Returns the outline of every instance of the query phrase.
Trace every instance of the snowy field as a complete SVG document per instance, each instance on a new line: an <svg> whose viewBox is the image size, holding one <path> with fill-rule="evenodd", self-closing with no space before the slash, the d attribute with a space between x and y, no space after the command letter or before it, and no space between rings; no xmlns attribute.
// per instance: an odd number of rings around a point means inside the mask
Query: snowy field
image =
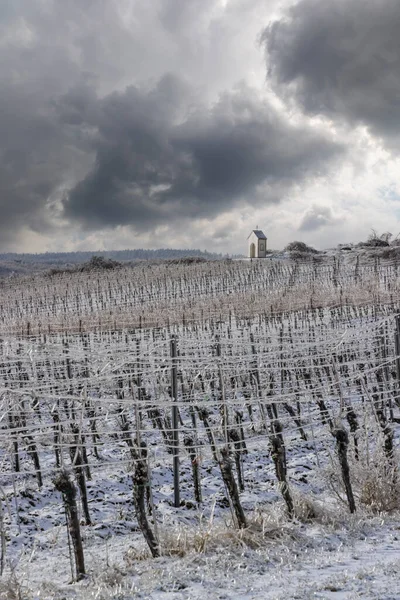
<svg viewBox="0 0 400 600"><path fill-rule="evenodd" d="M0 352L1 569L0 598L52 599L196 599L365 598L400 599L399 571L400 543L398 460L400 429L397 323L399 282L396 263L339 263L330 259L325 263L226 264L161 266L113 273L34 278L4 283L1 289L2 317ZM53 482L65 470L75 486L86 574L79 582L65 499ZM137 514L137 496L143 488L145 517L157 543L158 558L151 558ZM227 450L236 494L224 476L223 451ZM179 456L179 506L175 506L174 454ZM146 468L144 483L137 480L140 464Z"/></svg>
<svg viewBox="0 0 400 600"><path fill-rule="evenodd" d="M210 540L210 549L201 554L190 552L182 557L166 557L138 560L128 557L135 538L123 541L115 534L107 541L93 534L87 553L91 566L87 580L71 585L67 583L69 579L69 562L64 548L59 548L53 539L53 549L22 558L17 575L21 598L78 599L111 599L126 600L136 598L160 600L200 600L206 596L211 599L260 600L264 598L272 600L295 599L358 599L397 600L399 596L400 539L399 521L395 518L374 518L363 516L349 518L344 517L329 524L278 523L280 531L276 538L267 536L261 547L253 547L233 538L226 541ZM7 581L2 585L0 598L13 598L6 590L18 588L15 583Z"/></svg>

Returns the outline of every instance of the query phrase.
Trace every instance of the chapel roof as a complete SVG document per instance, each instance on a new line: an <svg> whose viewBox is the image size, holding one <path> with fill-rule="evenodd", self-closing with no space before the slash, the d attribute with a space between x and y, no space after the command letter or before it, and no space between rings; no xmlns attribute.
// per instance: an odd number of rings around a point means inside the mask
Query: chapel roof
<svg viewBox="0 0 400 600"><path fill-rule="evenodd" d="M267 239L263 231L259 230L253 230L248 237L250 237L251 234L254 233L258 239Z"/></svg>

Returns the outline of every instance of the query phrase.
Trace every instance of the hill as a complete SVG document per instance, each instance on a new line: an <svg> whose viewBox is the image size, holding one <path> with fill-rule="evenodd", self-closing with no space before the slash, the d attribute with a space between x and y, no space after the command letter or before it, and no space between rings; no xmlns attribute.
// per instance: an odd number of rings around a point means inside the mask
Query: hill
<svg viewBox="0 0 400 600"><path fill-rule="evenodd" d="M204 251L197 249L183 249L161 248L159 249L129 249L114 251L110 250L106 251L49 252L43 253L0 253L0 276L5 276L38 272L53 268L67 268L87 263L95 256L124 263L143 261L176 260L191 257L202 258L206 260L216 260L224 258L226 255Z"/></svg>

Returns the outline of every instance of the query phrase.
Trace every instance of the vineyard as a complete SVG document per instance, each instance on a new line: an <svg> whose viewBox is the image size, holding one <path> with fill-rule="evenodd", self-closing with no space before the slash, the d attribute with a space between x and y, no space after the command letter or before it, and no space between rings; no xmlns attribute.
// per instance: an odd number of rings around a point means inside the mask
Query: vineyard
<svg viewBox="0 0 400 600"><path fill-rule="evenodd" d="M363 257L318 257L307 260L228 261L150 264L103 271L49 274L0 280L0 441L1 485L0 489L1 575L24 598L80 598L79 591L101 569L117 564L126 571L154 558L154 564L169 557L202 556L228 546L257 552L275 545L278 558L284 532L338 518L373 518L377 515L394 515L399 508L398 453L400 410L400 274L397 261ZM82 598L201 598L166 585L152 596L136 572L135 588L104 580L83 593ZM43 569L50 569L53 583L80 582L59 593L57 586L43 588Z"/></svg>

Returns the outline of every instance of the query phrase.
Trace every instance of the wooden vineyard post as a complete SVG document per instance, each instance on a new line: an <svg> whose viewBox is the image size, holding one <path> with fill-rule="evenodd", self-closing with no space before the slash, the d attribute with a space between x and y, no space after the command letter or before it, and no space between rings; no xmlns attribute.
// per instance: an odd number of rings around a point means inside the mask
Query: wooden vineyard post
<svg viewBox="0 0 400 600"><path fill-rule="evenodd" d="M347 454L349 440L347 431L343 427L339 427L331 431L336 440L339 461L349 507L350 513L354 513L356 511L356 507L350 478L350 471L348 463Z"/></svg>
<svg viewBox="0 0 400 600"><path fill-rule="evenodd" d="M0 532L1 542L0 565L0 577L3 576L4 567L5 563L6 551L6 538L4 522L4 518L2 500L0 496Z"/></svg>
<svg viewBox="0 0 400 600"><path fill-rule="evenodd" d="M171 384L173 404L172 407L172 419L173 465L174 489L174 506L179 508L180 504L179 472L179 434L178 430L179 416L177 401L178 403L177 370L177 345L176 338L174 335L171 339L170 347L172 363L171 374Z"/></svg>
<svg viewBox="0 0 400 600"><path fill-rule="evenodd" d="M137 397L135 413L136 425L136 443L138 447L140 447L141 441L142 417L141 405L142 401L142 384L141 373L140 350L140 342L138 337L136 340L136 375ZM132 395L133 393L133 387L132 389Z"/></svg>
<svg viewBox="0 0 400 600"><path fill-rule="evenodd" d="M184 438L184 444L187 449L191 462L192 469L192 473L194 489L194 495L196 503L199 505L202 503L202 497L201 484L200 473L199 458L196 453L196 450L193 437L188 436Z"/></svg>
<svg viewBox="0 0 400 600"><path fill-rule="evenodd" d="M228 423L229 425L228 418L228 413L226 401L225 387L223 377L221 365L219 362L218 370L219 374L220 390L221 402L220 409L220 413L222 417L222 425L224 434L225 444L228 445L229 440Z"/></svg>
<svg viewBox="0 0 400 600"><path fill-rule="evenodd" d="M85 570L83 549L78 514L76 498L76 488L66 471L61 471L54 481L55 488L62 493L64 503L67 517L68 528L72 541L74 552L76 571L76 577L77 581L81 580L85 575Z"/></svg>
<svg viewBox="0 0 400 600"><path fill-rule="evenodd" d="M396 363L397 385L397 390L400 390L400 315L397 315L395 319L396 328L395 333L395 343ZM400 406L400 397L396 391L395 396L395 401L398 406Z"/></svg>
<svg viewBox="0 0 400 600"><path fill-rule="evenodd" d="M72 465L75 473L80 492L83 512L85 517L85 525L92 525L89 510L86 483L84 468L85 464L81 450L82 443L81 442L81 434L77 424L71 424L71 429L73 436L73 440L70 445L70 453Z"/></svg>
<svg viewBox="0 0 400 600"><path fill-rule="evenodd" d="M217 336L216 355L218 358L218 368L219 378L220 394L220 398L221 402L219 410L221 415L223 432L224 434L225 443L227 446L229 441L228 428L228 412L226 403L226 399L225 388L221 365L221 345L218 337Z"/></svg>

